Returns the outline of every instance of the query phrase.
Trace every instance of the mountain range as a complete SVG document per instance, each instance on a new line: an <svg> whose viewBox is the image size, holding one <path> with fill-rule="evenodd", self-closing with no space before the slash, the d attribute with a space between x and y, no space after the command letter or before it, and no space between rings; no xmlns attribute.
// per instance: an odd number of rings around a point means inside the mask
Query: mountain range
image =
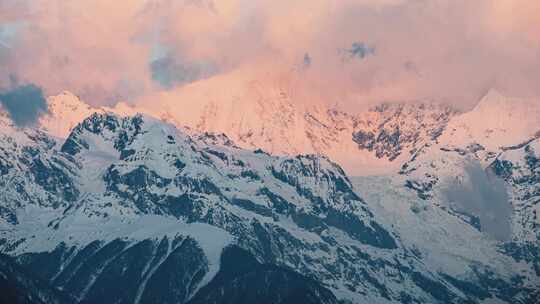
<svg viewBox="0 0 540 304"><path fill-rule="evenodd" d="M349 113L334 107L295 104L293 91L277 88L261 96L258 84L252 84L218 103L215 95L187 111L183 104L166 100L157 106L93 108L69 92L48 98L49 110L35 127L18 128L5 113L0 118L0 225L1 279L22 303L233 303L536 303L540 297L540 155L540 108L537 101L507 97L491 89L470 112L434 103L379 104L360 113Z"/></svg>

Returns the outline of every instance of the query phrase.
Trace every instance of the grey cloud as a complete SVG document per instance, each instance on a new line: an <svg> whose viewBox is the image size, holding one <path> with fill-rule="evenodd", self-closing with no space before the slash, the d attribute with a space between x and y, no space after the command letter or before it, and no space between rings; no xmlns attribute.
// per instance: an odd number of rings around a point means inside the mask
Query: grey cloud
<svg viewBox="0 0 540 304"><path fill-rule="evenodd" d="M169 89L175 87L175 86L184 84L198 80L211 76L217 71L214 65L206 63L185 63L177 61L173 56L165 56L165 57L159 58L150 63L150 67L153 80L158 83L164 88Z"/></svg>
<svg viewBox="0 0 540 304"><path fill-rule="evenodd" d="M376 54L375 53L375 48L366 44L367 43L361 42L354 42L350 48L346 50L345 50L349 55L351 57L356 57L362 59L366 57L367 56Z"/></svg>
<svg viewBox="0 0 540 304"><path fill-rule="evenodd" d="M25 85L16 85L6 90L0 91L0 101L3 107L9 114L14 123L19 126L26 126L35 124L41 115L49 110L41 88L32 84L27 84Z"/></svg>
<svg viewBox="0 0 540 304"><path fill-rule="evenodd" d="M310 66L311 66L312 60L311 55L310 57L309 53L305 53L303 59L302 67L307 68Z"/></svg>

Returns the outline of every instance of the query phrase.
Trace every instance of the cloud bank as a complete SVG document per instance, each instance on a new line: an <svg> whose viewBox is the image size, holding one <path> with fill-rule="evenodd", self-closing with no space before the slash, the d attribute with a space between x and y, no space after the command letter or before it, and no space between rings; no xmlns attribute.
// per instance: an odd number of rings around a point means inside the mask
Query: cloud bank
<svg viewBox="0 0 540 304"><path fill-rule="evenodd" d="M188 83L246 68L265 77L269 74L302 73L303 89L332 103L341 102L354 109L370 102L427 99L454 103L459 106L470 106L492 86L509 95L522 96L540 96L540 2L533 0L308 0L279 1L263 0L127 0L123 1L91 0L70 1L56 0L1 0L0 9L0 88L9 85L9 75L15 75L26 83L34 83L44 88L48 95L68 89L94 104L113 104L122 100L134 103L144 96L165 90L177 89Z"/></svg>

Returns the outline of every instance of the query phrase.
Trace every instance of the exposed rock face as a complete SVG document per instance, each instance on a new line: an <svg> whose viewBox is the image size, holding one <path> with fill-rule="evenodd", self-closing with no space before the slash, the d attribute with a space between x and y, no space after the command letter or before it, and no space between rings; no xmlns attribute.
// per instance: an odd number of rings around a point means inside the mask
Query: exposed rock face
<svg viewBox="0 0 540 304"><path fill-rule="evenodd" d="M410 155L427 145L438 139L445 129L450 119L458 112L448 107L431 104L407 105L397 105L381 105L376 107L369 112L372 115L366 115L358 120L353 135L353 140L357 143L359 148L373 151L378 158L386 158L391 161L399 157L402 153L406 152Z"/></svg>

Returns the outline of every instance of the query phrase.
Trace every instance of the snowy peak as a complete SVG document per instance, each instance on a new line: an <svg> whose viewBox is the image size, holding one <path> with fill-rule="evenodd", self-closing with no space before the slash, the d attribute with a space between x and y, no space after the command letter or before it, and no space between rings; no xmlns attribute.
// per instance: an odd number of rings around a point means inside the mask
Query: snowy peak
<svg viewBox="0 0 540 304"><path fill-rule="evenodd" d="M464 147L470 144L475 143L480 144L490 151L494 151L504 146L508 146L522 142L534 137L535 133L540 130L540 105L537 100L507 97L497 91L492 89L484 96L475 108L470 111L459 116L452 120L448 127L448 131L442 140L452 146L459 147Z"/></svg>
<svg viewBox="0 0 540 304"><path fill-rule="evenodd" d="M93 107L83 101L77 96L67 91L65 91L58 95L47 97L48 107L49 111L39 119L39 128L55 137L65 139L76 126L86 118L90 116L94 113L114 113L120 116L134 116L138 114L139 110L123 102L119 103L113 107Z"/></svg>
<svg viewBox="0 0 540 304"><path fill-rule="evenodd" d="M86 110L90 110L91 108L89 105L79 99L79 97L68 91L65 91L60 94L55 96L48 97L48 102L49 110L55 113L62 114L67 114L68 111L75 112Z"/></svg>
<svg viewBox="0 0 540 304"><path fill-rule="evenodd" d="M236 83L227 94L217 95L196 86L177 98L165 98L160 107L147 107L143 105L136 107L121 103L112 108L92 108L68 92L49 98L50 113L41 119L41 124L46 131L59 138L66 138L71 130L81 121L95 112L100 113L112 112L122 116L146 113L181 128L185 128L191 134L223 134L230 139L229 145L236 145L242 148L254 150L259 149L278 155L316 154L325 155L344 166L350 174L361 175L395 172L399 166L408 156L438 137L455 111L447 107L430 104L387 104L356 114L350 114L327 106L323 103L310 105L295 102L295 98L298 93L294 87L273 82L266 84L256 82L248 85ZM183 105L189 101L189 112Z"/></svg>
<svg viewBox="0 0 540 304"><path fill-rule="evenodd" d="M39 123L42 129L52 135L59 138L66 138L74 127L78 124L85 118L96 112L103 112L103 110L89 106L88 104L82 101L72 93L66 91L58 95L47 98L49 113L48 113L41 117Z"/></svg>
<svg viewBox="0 0 540 304"><path fill-rule="evenodd" d="M540 126L540 109L539 100L536 99L511 97L505 96L493 88L484 96L473 110L469 114L477 118L483 115L483 120L485 128L514 129L517 127L530 127L532 128ZM532 134L538 130L532 130Z"/></svg>
<svg viewBox="0 0 540 304"><path fill-rule="evenodd" d="M450 149L464 149L472 144L479 144L491 152L501 147L515 144L516 140L525 141L540 130L540 108L534 100L505 97L496 90L490 90L472 111L460 113L450 106L428 103L383 104L359 113L351 114L321 104L315 105L296 104L294 88L270 84L252 83L248 85L237 84L231 87L232 92L218 96L208 91L198 92L196 86L181 98L166 98L161 107L149 108L141 106L135 107L122 103L112 108L94 108L87 105L72 94L68 92L49 98L50 112L40 120L45 130L56 137L65 138L78 123L95 112L101 113L112 112L120 116L133 116L137 113L146 113L181 128L195 137L206 137L206 141L254 150L259 149L278 155L291 155L311 153L325 155L343 166L351 175L366 175L396 172L401 164L426 147L442 142ZM197 105L190 104L188 113L182 105L191 99L197 101ZM211 138L210 134L223 134L226 138Z"/></svg>
<svg viewBox="0 0 540 304"><path fill-rule="evenodd" d="M482 111L483 108L490 108L494 107L497 108L501 106L507 105L508 98L506 97L502 94L496 89L495 88L491 88L480 100L476 106L475 106L473 111Z"/></svg>

